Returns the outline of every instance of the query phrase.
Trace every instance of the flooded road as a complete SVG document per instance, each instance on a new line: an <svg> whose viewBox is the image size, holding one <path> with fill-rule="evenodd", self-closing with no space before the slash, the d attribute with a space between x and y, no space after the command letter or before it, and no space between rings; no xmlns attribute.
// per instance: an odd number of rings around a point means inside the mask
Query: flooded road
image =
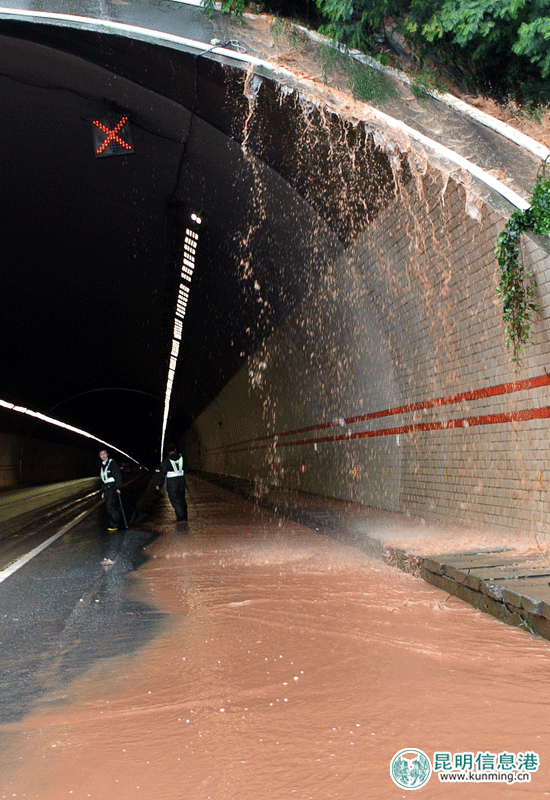
<svg viewBox="0 0 550 800"><path fill-rule="evenodd" d="M2 744L0 798L156 800L281 800L300 798L355 800L411 797L390 775L390 762L399 751L412 748L453 767L478 758L478 773L488 773L492 755L501 764L500 775L523 759L520 782L442 783L436 771L414 796L430 798L550 798L550 642L503 624L411 576L398 571L354 549L297 524L275 519L226 491L192 479L189 525L177 524L166 501L149 526L165 532L145 548L150 559L128 578L125 594L166 613L160 634L133 653L101 660L67 686L63 696L42 697L21 721L0 726ZM537 770L524 754L535 754L540 762Z"/></svg>

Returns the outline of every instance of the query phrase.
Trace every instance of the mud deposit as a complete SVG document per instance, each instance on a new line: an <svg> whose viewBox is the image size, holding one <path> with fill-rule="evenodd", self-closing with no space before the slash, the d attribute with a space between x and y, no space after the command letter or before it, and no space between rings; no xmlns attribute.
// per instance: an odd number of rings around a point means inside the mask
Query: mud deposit
<svg viewBox="0 0 550 800"><path fill-rule="evenodd" d="M412 577L297 524L277 521L224 491L199 482L193 486L188 532L183 534L165 505L154 525L165 533L148 546L149 561L129 578L128 592L171 615L162 634L134 654L98 662L86 676L70 684L60 704L47 697L21 722L3 726L0 798L146 800L185 800L392 799L412 796L390 779L390 761L403 748L419 748L432 759L434 753L539 753L540 767L527 783L442 785L435 773L417 795L423 798L542 798L550 795L548 755L550 740L550 643L508 627Z"/></svg>

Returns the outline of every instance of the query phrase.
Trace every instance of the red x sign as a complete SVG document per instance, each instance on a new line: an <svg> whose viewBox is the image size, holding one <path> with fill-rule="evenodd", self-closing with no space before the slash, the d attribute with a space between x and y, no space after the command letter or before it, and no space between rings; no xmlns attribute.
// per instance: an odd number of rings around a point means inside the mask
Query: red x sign
<svg viewBox="0 0 550 800"><path fill-rule="evenodd" d="M115 155L121 155L134 151L128 115L124 116L117 121L114 119L92 120L95 157L101 157Z"/></svg>

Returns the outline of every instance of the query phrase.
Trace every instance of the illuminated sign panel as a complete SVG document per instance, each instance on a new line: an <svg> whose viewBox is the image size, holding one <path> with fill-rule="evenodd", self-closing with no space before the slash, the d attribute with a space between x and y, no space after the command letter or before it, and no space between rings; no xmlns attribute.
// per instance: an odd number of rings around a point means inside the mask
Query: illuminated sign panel
<svg viewBox="0 0 550 800"><path fill-rule="evenodd" d="M107 117L100 119L92 120L93 141L95 157L103 157L121 155L125 155L134 151L132 135L128 116L120 117Z"/></svg>

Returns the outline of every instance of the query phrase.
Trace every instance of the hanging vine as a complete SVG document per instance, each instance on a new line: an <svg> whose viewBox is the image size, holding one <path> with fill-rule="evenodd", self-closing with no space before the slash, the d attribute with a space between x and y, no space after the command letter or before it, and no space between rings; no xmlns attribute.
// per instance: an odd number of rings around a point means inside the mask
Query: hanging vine
<svg viewBox="0 0 550 800"><path fill-rule="evenodd" d="M541 235L550 234L550 178L546 178L546 170L550 157L549 155L542 164L538 172L530 207L525 210L518 210L512 214L504 229L498 237L495 255L500 267L500 280L496 292L502 303L507 348L512 350L511 360L519 368L524 347L531 338L531 317L539 309L534 300L535 290L532 279L532 273L524 267L520 254L520 240L521 234L528 231Z"/></svg>

